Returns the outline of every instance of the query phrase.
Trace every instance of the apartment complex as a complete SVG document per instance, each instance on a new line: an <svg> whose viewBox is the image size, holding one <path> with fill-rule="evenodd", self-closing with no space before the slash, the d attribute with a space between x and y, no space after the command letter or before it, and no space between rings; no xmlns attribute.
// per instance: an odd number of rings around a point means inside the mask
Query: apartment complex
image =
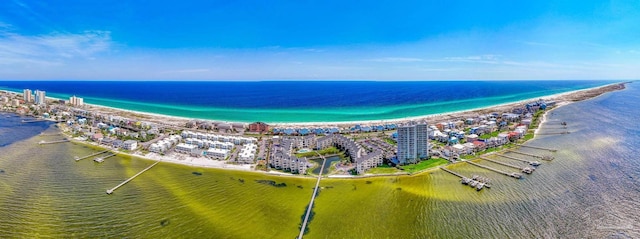
<svg viewBox="0 0 640 239"><path fill-rule="evenodd" d="M413 123L398 127L397 153L397 157L399 164L403 165L411 163L417 163L419 160L428 158L428 125L425 123Z"/></svg>

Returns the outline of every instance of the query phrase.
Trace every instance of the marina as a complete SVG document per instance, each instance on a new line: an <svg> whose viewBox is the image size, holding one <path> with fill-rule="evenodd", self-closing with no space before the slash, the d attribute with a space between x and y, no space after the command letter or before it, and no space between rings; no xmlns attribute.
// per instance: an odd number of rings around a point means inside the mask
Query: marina
<svg viewBox="0 0 640 239"><path fill-rule="evenodd" d="M491 181L487 178L482 177L475 175L474 175L470 178L464 176L460 174L448 169L444 167L438 167L442 170L458 177L461 178L461 183L464 185L468 185L474 188L478 191L482 190L484 187L489 188L492 186L488 183Z"/></svg>

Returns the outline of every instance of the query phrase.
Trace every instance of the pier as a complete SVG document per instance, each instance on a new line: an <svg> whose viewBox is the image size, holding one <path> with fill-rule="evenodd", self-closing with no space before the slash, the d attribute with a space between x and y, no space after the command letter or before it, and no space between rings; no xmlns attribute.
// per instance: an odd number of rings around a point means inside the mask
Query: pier
<svg viewBox="0 0 640 239"><path fill-rule="evenodd" d="M539 158L545 160L553 160L553 157L547 155L543 156L532 154L522 152L511 150L507 151L510 152L523 155L532 157L537 158Z"/></svg>
<svg viewBox="0 0 640 239"><path fill-rule="evenodd" d="M537 135L557 135L570 134L570 132L568 131L564 131L562 132L557 132L541 133L537 133Z"/></svg>
<svg viewBox="0 0 640 239"><path fill-rule="evenodd" d="M521 172L525 173L530 174L535 170L534 168L526 167L522 167L515 165L510 164L508 163L502 162L484 157L482 156L480 156L481 159L494 163L509 167L514 168L521 170Z"/></svg>
<svg viewBox="0 0 640 239"><path fill-rule="evenodd" d="M322 173L326 162L326 158L318 153L316 152L323 160L323 162L320 171L318 175L316 184L309 204L307 208L306 214L302 224L298 238L298 239L302 239L306 228L311 211L313 207L313 205L319 186L320 181L322 177Z"/></svg>
<svg viewBox="0 0 640 239"><path fill-rule="evenodd" d="M441 169L456 176L462 178L466 178L460 174L450 170L443 167L438 167Z"/></svg>
<svg viewBox="0 0 640 239"><path fill-rule="evenodd" d="M45 140L39 142L38 144L42 145L49 144L55 144L60 143L71 142L67 139L62 139L64 140L47 141L43 141Z"/></svg>
<svg viewBox="0 0 640 239"><path fill-rule="evenodd" d="M518 179L522 178L522 175L514 172L510 173L503 171L487 166L475 163L471 161L464 161L472 165L482 168L499 173L500 174Z"/></svg>
<svg viewBox="0 0 640 239"><path fill-rule="evenodd" d="M557 150L558 149L546 148L544 147L532 146L520 144L515 144L521 147L531 148L533 149L546 150L552 152L556 152Z"/></svg>
<svg viewBox="0 0 640 239"><path fill-rule="evenodd" d="M52 133L48 134L44 133L40 133L42 134L39 134L39 136L58 136L63 134L60 133Z"/></svg>
<svg viewBox="0 0 640 239"><path fill-rule="evenodd" d="M514 157L502 154L496 154L499 156L514 160L515 160L527 163L532 166L539 166L540 164L540 162L536 161L530 161Z"/></svg>
<svg viewBox="0 0 640 239"><path fill-rule="evenodd" d="M110 157L112 157L116 155L117 154L111 153L108 155L104 156L95 158L94 161L100 163L101 163L106 159Z"/></svg>
<svg viewBox="0 0 640 239"><path fill-rule="evenodd" d="M106 193L110 195L111 194L120 187L124 185L135 178L153 167L159 163L161 161L157 161L148 167L139 172L123 182L112 188L106 191Z"/></svg>
<svg viewBox="0 0 640 239"><path fill-rule="evenodd" d="M80 161L80 160L88 158L94 156L104 153L111 151L109 150L105 150L103 151L98 152L85 156L81 157L77 157L76 155L75 160L76 161Z"/></svg>

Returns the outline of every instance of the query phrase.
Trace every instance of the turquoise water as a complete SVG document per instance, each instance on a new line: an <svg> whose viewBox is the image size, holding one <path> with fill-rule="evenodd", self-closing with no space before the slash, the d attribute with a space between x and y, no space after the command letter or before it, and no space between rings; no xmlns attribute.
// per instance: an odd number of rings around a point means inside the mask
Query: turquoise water
<svg viewBox="0 0 640 239"><path fill-rule="evenodd" d="M512 102L554 94L604 85L613 81L495 81L485 82L467 81L463 82L452 81L448 82L2 82L0 88L19 92L24 88L47 90L48 96L66 99L73 94L84 98L86 103L131 110L182 117L240 122L264 121L269 123L280 122L339 122L394 119L444 113L478 108Z"/></svg>

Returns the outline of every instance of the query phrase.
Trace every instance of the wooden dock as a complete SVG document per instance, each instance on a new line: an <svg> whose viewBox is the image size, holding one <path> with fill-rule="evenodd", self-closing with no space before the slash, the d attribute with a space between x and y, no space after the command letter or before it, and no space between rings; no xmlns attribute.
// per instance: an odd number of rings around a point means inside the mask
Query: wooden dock
<svg viewBox="0 0 640 239"><path fill-rule="evenodd" d="M558 149L547 148L535 146L532 146L520 144L515 144L521 147L531 148L533 149L546 150L552 152L556 152L557 150Z"/></svg>
<svg viewBox="0 0 640 239"><path fill-rule="evenodd" d="M553 157L551 156L544 156L532 154L522 152L511 150L507 151L510 152L523 155L528 156L545 160L553 160Z"/></svg>
<svg viewBox="0 0 640 239"><path fill-rule="evenodd" d="M521 170L521 172L529 174L531 174L534 170L535 172L535 168L531 167L522 167L515 165L503 162L481 156L480 157L481 159L494 163L502 165L508 167L515 168Z"/></svg>
<svg viewBox="0 0 640 239"><path fill-rule="evenodd" d="M60 133L52 133L48 134L44 133L40 133L42 134L39 134L39 136L58 136L63 134Z"/></svg>
<svg viewBox="0 0 640 239"><path fill-rule="evenodd" d="M55 144L60 143L71 142L67 139L62 139L64 140L47 141L43 141L45 140L39 142L38 144L42 145L49 144Z"/></svg>
<svg viewBox="0 0 640 239"><path fill-rule="evenodd" d="M561 132L556 132L542 133L538 133L535 135L557 135L570 134L570 132L568 131L563 131Z"/></svg>
<svg viewBox="0 0 640 239"><path fill-rule="evenodd" d="M306 214L302 224L298 238L298 239L302 239L306 228L311 211L312 210L314 201L317 194L317 193L322 176L322 173L326 162L326 158L318 153L316 152L319 156L323 158L323 162L320 171L318 175L316 184L309 204L307 208Z"/></svg>
<svg viewBox="0 0 640 239"><path fill-rule="evenodd" d="M124 185L129 182L135 178L153 167L159 163L161 161L157 161L148 167L139 172L128 179L124 181L116 186L106 191L106 193L110 195L111 194L120 187Z"/></svg>
<svg viewBox="0 0 640 239"><path fill-rule="evenodd" d="M522 178L522 175L514 172L510 173L503 171L487 166L479 164L469 161L464 161L472 165L479 167L502 174L506 176L512 177L518 179Z"/></svg>
<svg viewBox="0 0 640 239"><path fill-rule="evenodd" d="M106 159L110 157L112 157L116 155L117 154L111 153L109 155L98 157L93 160L96 162L101 163Z"/></svg>
<svg viewBox="0 0 640 239"><path fill-rule="evenodd" d="M103 151L98 152L85 156L81 157L77 157L76 155L75 160L76 161L80 161L80 160L88 158L94 156L104 153L111 151L109 150L105 150Z"/></svg>
<svg viewBox="0 0 640 239"><path fill-rule="evenodd" d="M532 166L538 166L541 164L537 161L531 161L518 158L507 155L501 154L496 154L496 155L510 159L519 161L527 163Z"/></svg>
<svg viewBox="0 0 640 239"><path fill-rule="evenodd" d="M37 119L35 120L22 120L21 123L34 123L38 122L49 121L45 119Z"/></svg>
<svg viewBox="0 0 640 239"><path fill-rule="evenodd" d="M449 173L461 178L466 178L460 174L445 168L446 167L438 167L441 169Z"/></svg>

